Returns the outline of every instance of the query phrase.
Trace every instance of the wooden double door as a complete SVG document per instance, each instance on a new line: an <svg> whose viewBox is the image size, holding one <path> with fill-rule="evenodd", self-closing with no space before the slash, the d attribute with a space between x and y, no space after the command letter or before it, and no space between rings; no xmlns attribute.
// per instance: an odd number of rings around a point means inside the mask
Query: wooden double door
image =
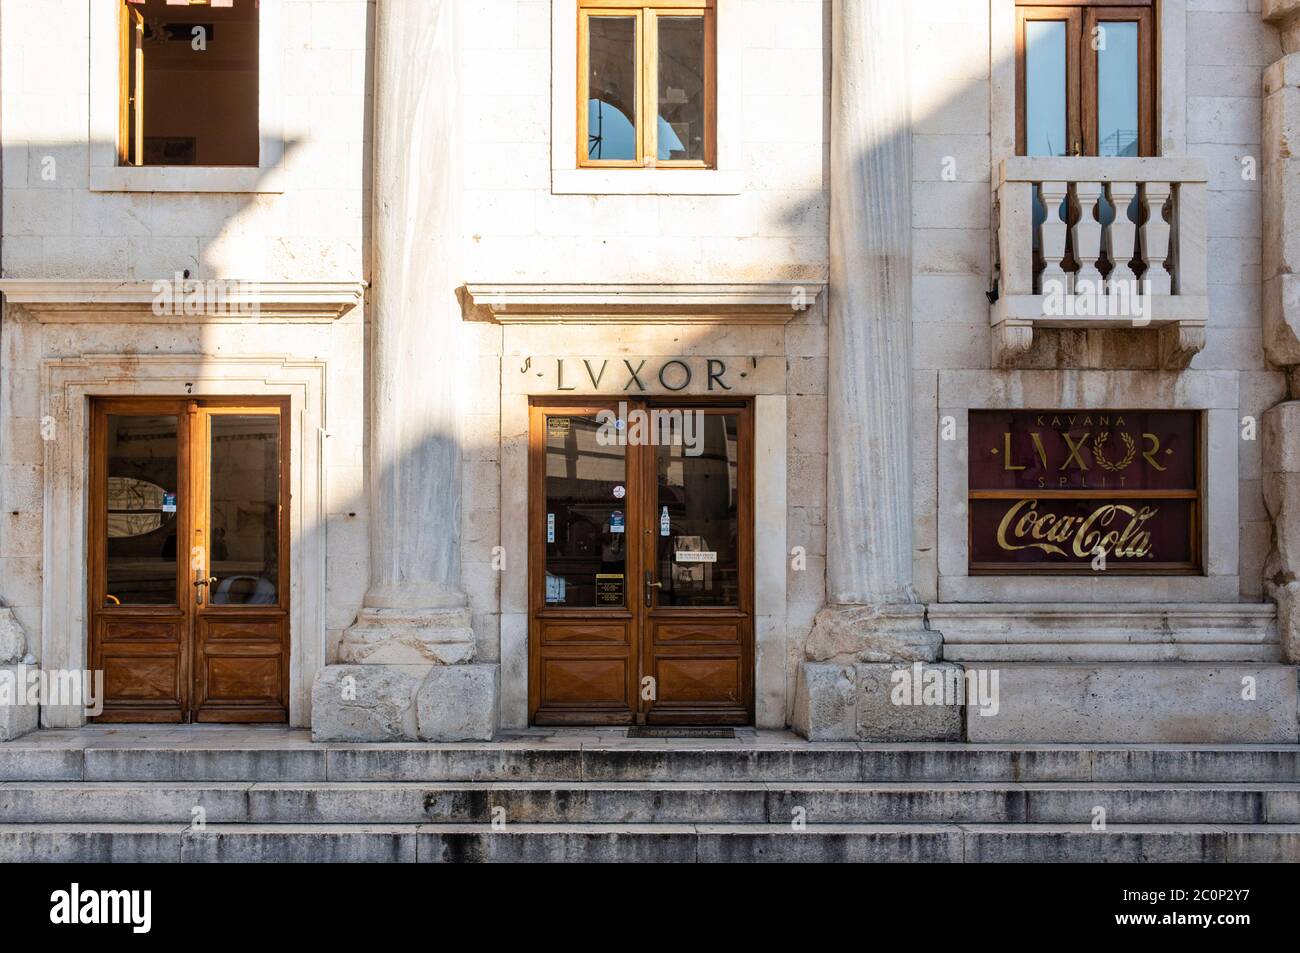
<svg viewBox="0 0 1300 953"><path fill-rule="evenodd" d="M287 722L288 711L289 619L289 406L280 400L99 399L93 406L89 506L89 646L92 667L104 671L104 722Z"/></svg>
<svg viewBox="0 0 1300 953"><path fill-rule="evenodd" d="M700 405L668 401L536 401L530 413L530 720L537 725L744 725L752 723L754 682L752 412L748 403Z"/></svg>

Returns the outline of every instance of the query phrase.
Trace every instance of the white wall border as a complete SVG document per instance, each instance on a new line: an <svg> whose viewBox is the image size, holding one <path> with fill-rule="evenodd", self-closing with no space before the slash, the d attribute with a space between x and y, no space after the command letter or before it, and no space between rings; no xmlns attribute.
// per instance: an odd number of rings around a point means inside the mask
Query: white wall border
<svg viewBox="0 0 1300 953"><path fill-rule="evenodd" d="M681 195L740 194L744 186L742 136L742 60L745 32L739 0L718 0L716 17L717 55L717 104L716 167L712 169L603 169L577 167L577 0L552 0L551 65L552 117L551 128L552 194L618 194Z"/></svg>
<svg viewBox="0 0 1300 953"><path fill-rule="evenodd" d="M1085 370L985 371L939 371L938 420L950 416L956 419L958 439L938 441L938 602L1040 603L1175 602L1239 602L1239 504L1238 371L1185 371L1178 373ZM1059 409L1193 410L1206 411L1201 458L1203 489L1201 518L1204 574L1195 576L1041 575L970 575L968 529L968 411L981 409Z"/></svg>
<svg viewBox="0 0 1300 953"><path fill-rule="evenodd" d="M81 670L88 668L88 599L87 534L90 398L121 396L217 397L222 396L289 396L291 403L290 724L301 727L310 726L310 688L325 659L326 554L325 485L321 439L325 425L325 363L272 356L221 357L203 354L130 356L91 353L80 357L46 360L41 363L41 415L53 418L58 437L44 444L41 668ZM81 707L43 707L43 727L79 727L86 722Z"/></svg>
<svg viewBox="0 0 1300 953"><path fill-rule="evenodd" d="M1187 93L1186 70L1187 16L1186 0L1157 0L1157 66L1159 73L1157 100L1159 140L1159 156L1180 157L1186 154L1186 107ZM1016 155L1015 0L990 0L990 128L991 168L997 171L1002 161ZM991 186L997 191L996 172Z"/></svg>
<svg viewBox="0 0 1300 953"><path fill-rule="evenodd" d="M157 167L118 166L119 96L119 58L118 12L122 0L90 0L89 124L89 190L108 191L276 193L284 191L281 181L284 144L282 117L282 65L284 54L282 34L282 0L259 0L259 164L256 168L183 166Z"/></svg>

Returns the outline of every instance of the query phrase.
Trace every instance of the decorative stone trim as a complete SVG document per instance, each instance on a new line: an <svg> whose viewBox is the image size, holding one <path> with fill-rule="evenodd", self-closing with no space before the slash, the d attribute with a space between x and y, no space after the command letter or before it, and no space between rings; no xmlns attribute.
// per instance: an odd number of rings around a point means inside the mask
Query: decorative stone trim
<svg viewBox="0 0 1300 953"><path fill-rule="evenodd" d="M360 304L366 284L360 281L317 282L251 281L235 279L163 279L155 280L50 280L0 279L0 291L9 305L19 306L41 322L120 323L124 316L145 317L158 323L243 323L268 320L325 323L337 320ZM204 302L215 295L223 306L216 311L205 305L198 313L185 313L184 300L187 295L198 295ZM160 314L155 311L156 301L181 299Z"/></svg>
<svg viewBox="0 0 1300 953"><path fill-rule="evenodd" d="M931 625L943 632L943 659L961 662L1008 661L1020 662L1219 661L1275 662L1281 660L1275 607L1270 604L1216 604L1150 603L1118 607L1092 603L940 604L927 607Z"/></svg>
<svg viewBox="0 0 1300 953"><path fill-rule="evenodd" d="M120 3L98 2L90 3L89 76L90 133L89 138L89 188L96 192L282 193L284 189L284 150L282 63L289 44L283 34L281 19L284 0L260 0L258 26L258 69L259 165L254 167L173 166L124 166L118 165L120 36L117 15Z"/></svg>
<svg viewBox="0 0 1300 953"><path fill-rule="evenodd" d="M743 78L742 65L746 33L741 0L718 0L716 25L717 51L716 154L715 169L652 168L579 168L577 156L577 0L551 0L551 193L557 195L734 195L742 193L746 183L743 131Z"/></svg>
<svg viewBox="0 0 1300 953"><path fill-rule="evenodd" d="M134 396L187 393L196 397L289 395L293 420L290 460L291 587L290 723L296 727L310 724L311 686L325 659L325 605L326 601L324 440L326 416L326 364L271 355L228 357L209 354L143 355L89 354L79 357L44 361L41 366L41 414L54 422L57 438L46 442L44 452L41 663L44 668L81 670L87 668L87 570L86 547L89 416L89 397ZM81 707L44 707L40 716L45 727L80 727L86 719Z"/></svg>
<svg viewBox="0 0 1300 953"><path fill-rule="evenodd" d="M465 289L465 319L490 321L501 324L556 323L586 324L612 322L623 324L784 324L814 306L825 284L793 281L772 281L759 283L722 284L468 284Z"/></svg>
<svg viewBox="0 0 1300 953"><path fill-rule="evenodd" d="M1187 370L1179 372L1076 370L1026 370L1004 371L951 370L938 372L937 412L940 420L952 417L959 439L937 441L938 598L943 603L1166 603L1236 603L1240 597L1239 567L1239 377L1236 371ZM1204 412L1202 514L1203 575L1157 577L1100 573L1085 575L971 575L969 571L968 498L969 484L968 415L971 410L1059 409L1118 408L1129 410L1195 410ZM933 623L946 636L944 625Z"/></svg>

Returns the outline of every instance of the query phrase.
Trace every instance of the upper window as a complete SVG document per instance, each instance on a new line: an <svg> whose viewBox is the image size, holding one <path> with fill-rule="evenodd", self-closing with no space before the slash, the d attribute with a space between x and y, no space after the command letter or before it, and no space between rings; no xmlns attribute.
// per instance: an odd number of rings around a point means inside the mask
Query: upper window
<svg viewBox="0 0 1300 953"><path fill-rule="evenodd" d="M1149 156L1155 154L1155 44L1153 18L1154 0L1017 0L1017 153L1032 156Z"/></svg>
<svg viewBox="0 0 1300 953"><path fill-rule="evenodd" d="M121 0L121 32L119 164L135 166L259 166L258 65L258 0Z"/></svg>
<svg viewBox="0 0 1300 953"><path fill-rule="evenodd" d="M616 0L579 0L578 166L592 167L658 167L712 168L715 163L715 0L660 0L655 5L639 6Z"/></svg>

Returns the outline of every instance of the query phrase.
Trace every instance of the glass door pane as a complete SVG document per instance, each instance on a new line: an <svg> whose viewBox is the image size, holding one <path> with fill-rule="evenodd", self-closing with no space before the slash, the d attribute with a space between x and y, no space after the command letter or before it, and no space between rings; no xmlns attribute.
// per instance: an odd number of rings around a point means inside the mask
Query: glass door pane
<svg viewBox="0 0 1300 953"><path fill-rule="evenodd" d="M652 526L656 535L656 579L661 583L656 604L661 607L739 606L739 575L739 414L658 410L655 415L680 415L678 420L665 423L661 417L652 428L659 441L655 449L656 503Z"/></svg>
<svg viewBox="0 0 1300 953"><path fill-rule="evenodd" d="M1025 134L1026 156L1063 156L1069 154L1067 123L1067 21L1025 20L1024 28L1025 87L1023 91L1025 107Z"/></svg>
<svg viewBox="0 0 1300 953"><path fill-rule="evenodd" d="M209 548L210 573L217 580L211 584L210 604L218 606L241 605L271 606L279 604L280 416L273 414L220 413L210 415Z"/></svg>
<svg viewBox="0 0 1300 953"><path fill-rule="evenodd" d="M178 544L178 508L180 501L178 454L178 417L174 415L143 416L108 414L106 426L107 485L105 489L106 571L105 605L176 605Z"/></svg>
<svg viewBox="0 0 1300 953"><path fill-rule="evenodd" d="M545 606L572 608L624 608L627 604L627 512L632 503L627 491L626 446L598 416L547 415L545 419L545 554Z"/></svg>
<svg viewBox="0 0 1300 953"><path fill-rule="evenodd" d="M1138 156L1139 150L1139 23L1109 21L1098 24L1097 47L1098 103L1098 155L1103 156Z"/></svg>

